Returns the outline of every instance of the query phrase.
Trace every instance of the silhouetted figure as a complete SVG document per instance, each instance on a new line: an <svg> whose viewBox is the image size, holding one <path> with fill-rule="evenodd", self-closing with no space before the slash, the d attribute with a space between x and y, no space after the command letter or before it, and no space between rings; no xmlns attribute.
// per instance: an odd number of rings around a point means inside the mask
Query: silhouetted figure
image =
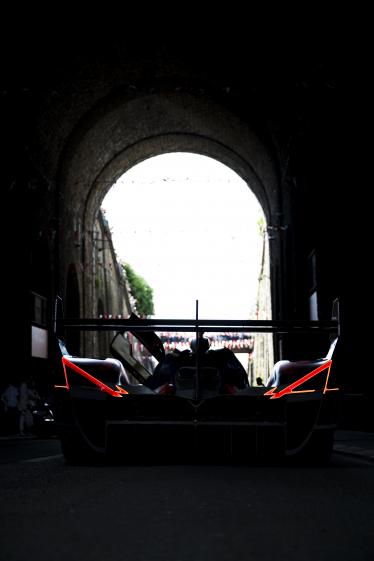
<svg viewBox="0 0 374 561"><path fill-rule="evenodd" d="M220 393L231 393L239 389L243 389L249 385L247 375L244 368L233 352L229 349L225 348L214 350L209 350L211 342L200 333L198 342L193 338L190 343L191 350L188 349L183 351L176 350L166 356L156 367L153 376L147 380L146 385L152 389L155 389L166 384L170 384L175 385L175 380L177 372L181 367L196 367L196 358L198 358L199 367L212 367L217 369L220 375L221 382L220 387ZM198 351L198 357L195 356Z"/></svg>
<svg viewBox="0 0 374 561"><path fill-rule="evenodd" d="M17 432L18 428L19 411L18 407L19 399L19 389L10 382L2 394L1 399L4 405L6 432L13 434Z"/></svg>
<svg viewBox="0 0 374 561"><path fill-rule="evenodd" d="M33 423L33 419L31 410L32 402L30 398L30 389L29 389L26 381L22 381L20 385L19 394L18 406L19 412L19 435L24 436L30 434Z"/></svg>

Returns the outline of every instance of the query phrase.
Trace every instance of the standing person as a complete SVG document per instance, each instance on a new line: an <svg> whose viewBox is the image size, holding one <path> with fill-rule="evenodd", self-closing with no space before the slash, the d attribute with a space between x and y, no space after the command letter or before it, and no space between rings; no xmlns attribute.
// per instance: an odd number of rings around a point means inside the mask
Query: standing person
<svg viewBox="0 0 374 561"><path fill-rule="evenodd" d="M29 384L28 390L29 400L29 408L31 409L37 405L40 401L40 396L37 390L35 385L35 381L32 379L30 379Z"/></svg>
<svg viewBox="0 0 374 561"><path fill-rule="evenodd" d="M10 382L2 394L1 399L4 404L4 412L6 416L6 431L12 434L17 432L19 413L18 405L19 391L15 385Z"/></svg>
<svg viewBox="0 0 374 561"><path fill-rule="evenodd" d="M30 430L33 424L32 414L30 408L30 395L28 386L26 381L22 381L20 385L19 394L18 406L19 412L19 433L22 437L30 433Z"/></svg>

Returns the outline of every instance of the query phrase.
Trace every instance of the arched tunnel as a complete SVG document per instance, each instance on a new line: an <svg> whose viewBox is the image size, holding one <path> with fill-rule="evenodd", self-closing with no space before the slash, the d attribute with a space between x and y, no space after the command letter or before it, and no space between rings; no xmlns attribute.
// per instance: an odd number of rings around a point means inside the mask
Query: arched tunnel
<svg viewBox="0 0 374 561"><path fill-rule="evenodd" d="M17 356L17 372L31 368L46 378L52 365L53 344L52 321L54 296L61 294L72 311L88 318L98 312L92 268L93 236L99 205L112 184L127 170L150 157L172 152L191 152L215 158L239 174L260 201L266 217L269 237L273 319L310 319L310 301L314 294L318 297L317 319L330 320L333 302L339 298L341 329L339 368L340 383L345 390L368 397L373 386L369 371L358 373L356 353L360 340L357 295L361 292L359 274L359 220L345 187L346 164L352 142L347 126L350 108L344 104L344 90L339 76L341 60L337 48L296 47L286 51L273 43L266 51L255 40L239 39L224 44L212 38L188 44L165 38L152 42L103 37L92 39L76 32L66 42L60 33L48 35L48 44L31 41L31 34L24 33L21 45L9 47L2 96L3 164L2 168L4 265L3 271L5 363L9 375ZM48 334L46 357L31 357L31 326L37 324L34 307L44 308L43 324ZM285 353L298 343L285 340L278 354Z"/></svg>

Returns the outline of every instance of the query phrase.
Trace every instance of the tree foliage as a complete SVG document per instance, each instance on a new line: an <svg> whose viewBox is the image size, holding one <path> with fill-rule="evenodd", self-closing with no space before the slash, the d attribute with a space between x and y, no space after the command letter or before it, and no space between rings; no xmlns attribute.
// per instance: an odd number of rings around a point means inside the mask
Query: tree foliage
<svg viewBox="0 0 374 561"><path fill-rule="evenodd" d="M154 314L153 290L145 280L145 279L135 272L131 266L127 263L123 263L122 266L125 272L129 287L130 292L134 299L137 313L140 317L146 317Z"/></svg>

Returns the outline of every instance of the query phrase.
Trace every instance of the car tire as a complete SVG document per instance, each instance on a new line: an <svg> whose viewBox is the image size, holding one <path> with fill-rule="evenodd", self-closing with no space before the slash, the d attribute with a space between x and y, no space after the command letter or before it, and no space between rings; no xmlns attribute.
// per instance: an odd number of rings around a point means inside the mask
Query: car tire
<svg viewBox="0 0 374 561"><path fill-rule="evenodd" d="M330 461L333 449L334 433L332 430L315 430L301 449L294 454L290 454L289 458L290 458L292 462L299 464L315 466L326 466Z"/></svg>
<svg viewBox="0 0 374 561"><path fill-rule="evenodd" d="M86 440L78 430L69 430L60 435L61 449L66 463L70 465L91 465L104 463L105 459L105 453L96 450L91 447Z"/></svg>

